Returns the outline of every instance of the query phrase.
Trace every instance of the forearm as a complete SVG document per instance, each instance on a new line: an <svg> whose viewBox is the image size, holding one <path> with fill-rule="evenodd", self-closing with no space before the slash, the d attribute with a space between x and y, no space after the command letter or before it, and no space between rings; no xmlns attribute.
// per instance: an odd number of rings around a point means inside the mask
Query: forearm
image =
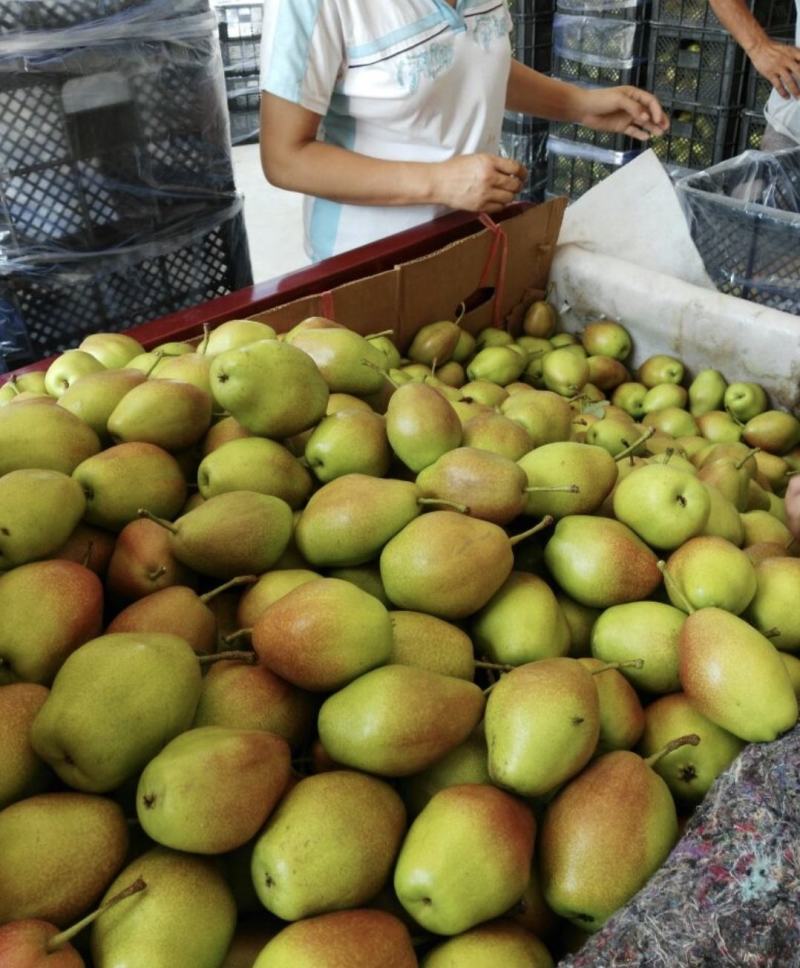
<svg viewBox="0 0 800 968"><path fill-rule="evenodd" d="M758 44L767 40L767 34L759 24L743 0L709 0L711 6L718 19L744 50L748 53Z"/></svg>
<svg viewBox="0 0 800 968"><path fill-rule="evenodd" d="M533 115L546 120L575 122L580 120L580 89L569 83L548 77L513 59L507 85L506 104L507 109Z"/></svg>

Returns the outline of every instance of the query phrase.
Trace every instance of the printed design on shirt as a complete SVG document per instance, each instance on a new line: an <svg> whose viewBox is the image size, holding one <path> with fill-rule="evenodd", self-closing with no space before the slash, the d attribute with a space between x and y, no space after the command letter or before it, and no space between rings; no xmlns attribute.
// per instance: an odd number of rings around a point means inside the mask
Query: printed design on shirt
<svg viewBox="0 0 800 968"><path fill-rule="evenodd" d="M470 27L475 40L484 50L488 50L496 40L507 37L509 32L509 20L505 8L501 8L495 12L489 12L472 17Z"/></svg>
<svg viewBox="0 0 800 968"><path fill-rule="evenodd" d="M433 43L428 46L405 54L397 63L395 73L397 83L411 94L416 93L423 78L431 81L450 68L454 60L453 43Z"/></svg>

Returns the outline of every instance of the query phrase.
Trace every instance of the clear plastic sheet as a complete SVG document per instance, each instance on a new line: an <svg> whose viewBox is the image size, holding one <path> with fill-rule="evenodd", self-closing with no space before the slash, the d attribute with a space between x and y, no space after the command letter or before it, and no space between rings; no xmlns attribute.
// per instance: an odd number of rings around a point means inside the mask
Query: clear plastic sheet
<svg viewBox="0 0 800 968"><path fill-rule="evenodd" d="M165 239L175 247L194 219L200 239L208 218L220 222L219 214L238 202L234 188L229 120L216 14L205 0L1 0L0 5L0 283L6 304L0 304L0 358L19 344L19 327L37 316L30 283L51 266L80 265L84 279L93 262L159 247ZM20 324L20 299L15 297L15 325L9 323L8 293L27 292ZM71 320L65 307L62 331L84 327L84 318ZM60 348L63 336L54 345L34 338L37 350L46 354ZM98 329L107 314L97 312Z"/></svg>
<svg viewBox="0 0 800 968"><path fill-rule="evenodd" d="M690 225L693 238L709 274L719 290L800 316L800 151L799 147L773 153L751 151L678 181L676 186Z"/></svg>
<svg viewBox="0 0 800 968"><path fill-rule="evenodd" d="M633 21L605 19L598 17L555 14L553 24L553 42L554 54L559 57L578 59L585 63L629 69L641 61L643 32L640 24Z"/></svg>

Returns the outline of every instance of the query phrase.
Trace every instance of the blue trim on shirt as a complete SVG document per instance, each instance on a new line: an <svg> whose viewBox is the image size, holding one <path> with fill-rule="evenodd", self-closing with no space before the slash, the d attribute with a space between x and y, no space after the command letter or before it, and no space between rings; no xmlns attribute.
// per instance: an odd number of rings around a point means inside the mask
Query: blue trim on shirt
<svg viewBox="0 0 800 968"><path fill-rule="evenodd" d="M261 88L295 103L302 101L302 86L306 75L309 59L309 51L318 16L321 0L308 0L301 4L283 1L276 22L267 78ZM294 43L288 45L290 37Z"/></svg>
<svg viewBox="0 0 800 968"><path fill-rule="evenodd" d="M313 203L309 227L309 235L314 263L327 258L334 254L343 205L341 203L317 197ZM356 120L348 114L347 98L340 94L333 94L331 106L335 113L329 112L325 120L324 141L352 151L354 147L356 134Z"/></svg>
<svg viewBox="0 0 800 968"><path fill-rule="evenodd" d="M463 19L458 10L452 6L445 0L433 0L443 17L453 28L457 32L461 32L467 29Z"/></svg>
<svg viewBox="0 0 800 968"><path fill-rule="evenodd" d="M353 59L368 56L382 51L440 23L442 18L438 11L395 30L370 42L347 48L347 57Z"/></svg>

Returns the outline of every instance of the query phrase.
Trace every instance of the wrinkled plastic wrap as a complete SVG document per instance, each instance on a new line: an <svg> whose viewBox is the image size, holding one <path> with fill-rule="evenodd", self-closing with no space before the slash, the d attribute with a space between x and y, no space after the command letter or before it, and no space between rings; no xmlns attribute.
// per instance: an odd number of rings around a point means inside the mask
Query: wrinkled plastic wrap
<svg viewBox="0 0 800 968"><path fill-rule="evenodd" d="M693 238L710 276L719 290L774 308L800 315L800 147L773 153L751 151L678 181L676 187L688 218Z"/></svg>
<svg viewBox="0 0 800 968"><path fill-rule="evenodd" d="M0 5L0 357L10 366L18 355L45 355L76 344L84 333L109 326L120 330L142 319L138 304L129 298L127 314L108 313L101 282L91 283L93 266L100 277L114 261L134 283L136 258L143 258L142 273L146 276L150 260L169 261L164 249L183 250L187 228L194 225L197 241L216 233L214 264L245 256L242 266L226 266L230 275L250 282L240 202L234 190L229 122L216 16L204 0L5 0ZM74 313L67 298L54 304L42 294L59 288L72 275L97 295ZM180 309L186 302L172 297L185 286L167 271L150 277L146 287L160 286L155 303ZM41 328L46 306L57 318ZM218 249L223 236L231 242L230 254Z"/></svg>

